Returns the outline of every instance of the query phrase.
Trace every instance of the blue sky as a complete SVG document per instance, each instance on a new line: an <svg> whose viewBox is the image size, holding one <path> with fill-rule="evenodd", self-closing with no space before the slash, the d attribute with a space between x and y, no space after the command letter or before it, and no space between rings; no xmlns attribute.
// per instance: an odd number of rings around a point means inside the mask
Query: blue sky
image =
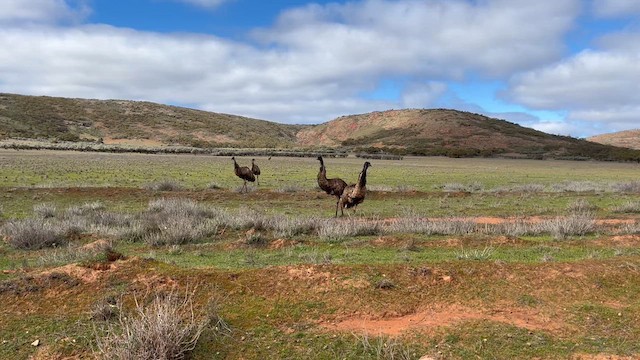
<svg viewBox="0 0 640 360"><path fill-rule="evenodd" d="M640 0L392 0L320 1L288 0L1 0L0 5L0 47L11 50L0 52L0 92L84 98L143 100L241 115L285 123L320 123L344 115L399 108L452 108L485 114L551 133L582 137L640 127Z"/></svg>

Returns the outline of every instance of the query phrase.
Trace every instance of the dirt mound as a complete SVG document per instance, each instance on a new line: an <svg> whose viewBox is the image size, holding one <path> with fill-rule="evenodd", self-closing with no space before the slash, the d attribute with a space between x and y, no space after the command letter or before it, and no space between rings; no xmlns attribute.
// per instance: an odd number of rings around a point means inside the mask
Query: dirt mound
<svg viewBox="0 0 640 360"><path fill-rule="evenodd" d="M332 322L321 323L320 326L326 330L344 332L355 332L364 333L375 336L383 335L390 336L398 336L409 331L417 331L430 332L439 327L454 325L465 321L476 320L484 320L503 323L531 330L540 330L552 332L556 332L566 327L564 323L558 319L548 317L533 309L513 308L506 307L482 311L458 305L444 305L404 316L376 318L372 316L368 317L350 317Z"/></svg>

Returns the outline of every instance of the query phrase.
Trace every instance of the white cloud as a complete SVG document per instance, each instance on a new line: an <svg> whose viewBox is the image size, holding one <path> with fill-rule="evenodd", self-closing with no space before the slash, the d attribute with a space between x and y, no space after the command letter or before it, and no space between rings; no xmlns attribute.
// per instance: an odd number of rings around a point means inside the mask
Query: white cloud
<svg viewBox="0 0 640 360"><path fill-rule="evenodd" d="M196 6L206 8L215 8L226 2L230 1L228 0L173 0L171 1L185 3Z"/></svg>
<svg viewBox="0 0 640 360"><path fill-rule="evenodd" d="M514 77L505 96L514 101L536 109L563 110L567 112L567 120L585 124L594 131L608 132L640 127L640 81L640 44L639 46L640 34L628 33L621 33L604 37L597 42L602 48L598 50L586 50L556 64L522 74Z"/></svg>
<svg viewBox="0 0 640 360"><path fill-rule="evenodd" d="M308 58L315 65L320 65L333 73L335 68L350 73L378 72L420 74L445 78L454 76L461 77L465 72L476 71L497 76L543 64L558 57L563 49L562 36L571 26L579 10L579 2L574 0L547 2L492 0L477 2L433 0L425 1L397 1L371 0L340 5L336 4L324 6L313 5L288 11L281 15L275 28L255 33L259 39Z"/></svg>
<svg viewBox="0 0 640 360"><path fill-rule="evenodd" d="M392 108L429 106L446 91L444 81L472 72L486 77L500 76L546 64L560 56L563 49L562 38L571 26L579 10L579 0L532 2L528 0L399 0L368 0L344 4L310 5L283 13L273 28L257 30L254 37L262 42L257 45L231 41L207 35L153 33L102 25L55 27L56 23L85 12L81 1L72 6L61 0L6 0L1 5L14 10L2 12L13 24L0 27L0 44L12 51L0 53L0 91L27 94L95 98L137 99L187 105L199 108L286 122L321 122L340 115ZM383 77L396 74L405 75L415 81L405 89L397 101L363 100L359 95L371 90ZM213 6L221 2L206 2Z"/></svg>
<svg viewBox="0 0 640 360"><path fill-rule="evenodd" d="M79 20L88 14L89 10L84 1L74 1L75 6L64 0L3 0L0 3L0 25L31 24L53 23L61 21L75 21Z"/></svg>
<svg viewBox="0 0 640 360"><path fill-rule="evenodd" d="M402 108L424 108L433 106L436 102L447 90L447 84L440 82L428 82L426 83L417 83L409 85L402 94L401 99Z"/></svg>
<svg viewBox="0 0 640 360"><path fill-rule="evenodd" d="M635 14L640 14L640 2L636 0L593 0L593 10L596 15L604 17L618 17L622 16L624 17L629 16Z"/></svg>

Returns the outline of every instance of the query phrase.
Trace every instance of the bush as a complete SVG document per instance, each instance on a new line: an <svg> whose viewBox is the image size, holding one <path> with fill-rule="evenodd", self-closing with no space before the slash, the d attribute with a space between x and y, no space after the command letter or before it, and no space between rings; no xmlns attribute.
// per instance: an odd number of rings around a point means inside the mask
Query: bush
<svg viewBox="0 0 640 360"><path fill-rule="evenodd" d="M123 315L122 304L118 305L119 318L116 326L110 325L105 333L96 337L96 341L99 352L98 357L103 359L128 360L134 359L147 360L156 360L183 359L189 351L193 350L201 334L210 321L211 317L203 316L197 317L193 309L192 296L180 296L174 292L165 295L157 294L148 305L143 305L136 300L134 313Z"/></svg>
<svg viewBox="0 0 640 360"><path fill-rule="evenodd" d="M555 219L547 220L540 224L541 228L546 232L550 233L556 240L562 240L567 238L570 236L581 236L586 235L595 231L596 225L593 217L589 214L575 214L565 217L556 217Z"/></svg>
<svg viewBox="0 0 640 360"><path fill-rule="evenodd" d="M22 220L15 220L7 222L2 228L2 232L7 238L8 243L15 248L31 250L64 245L68 242L66 237L73 229L69 228L65 228L59 224L51 221L39 219L26 219Z"/></svg>

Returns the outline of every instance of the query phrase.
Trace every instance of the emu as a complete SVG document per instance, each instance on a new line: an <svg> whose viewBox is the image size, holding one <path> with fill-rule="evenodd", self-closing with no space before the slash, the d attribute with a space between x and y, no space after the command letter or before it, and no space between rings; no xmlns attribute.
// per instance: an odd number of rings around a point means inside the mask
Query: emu
<svg viewBox="0 0 640 360"><path fill-rule="evenodd" d="M317 158L320 162L320 167L319 172L317 176L317 181L320 188L328 194L336 197L336 206L335 217L337 217L338 209L338 203L342 195L344 190L347 186L346 182L339 178L327 179L326 174L326 170L322 156L318 156Z"/></svg>
<svg viewBox="0 0 640 360"><path fill-rule="evenodd" d="M259 177L261 173L260 168L255 163L255 159L253 159L251 160L252 164L251 171L255 176L257 181L257 185L259 185Z"/></svg>
<svg viewBox="0 0 640 360"><path fill-rule="evenodd" d="M342 217L344 213L343 209L348 208L354 208L354 213L357 206L364 201L366 194L366 181L367 169L372 165L367 161L363 164L363 168L359 175L357 183L349 186L345 188L343 193L339 200L338 204L340 208Z"/></svg>
<svg viewBox="0 0 640 360"><path fill-rule="evenodd" d="M248 167L244 166L239 166L236 161L234 157L230 158L232 159L234 163L234 167L235 175L244 180L244 185L240 192L242 192L243 188L246 192L248 192L247 183L247 181L251 182L255 182L255 177L253 173Z"/></svg>

